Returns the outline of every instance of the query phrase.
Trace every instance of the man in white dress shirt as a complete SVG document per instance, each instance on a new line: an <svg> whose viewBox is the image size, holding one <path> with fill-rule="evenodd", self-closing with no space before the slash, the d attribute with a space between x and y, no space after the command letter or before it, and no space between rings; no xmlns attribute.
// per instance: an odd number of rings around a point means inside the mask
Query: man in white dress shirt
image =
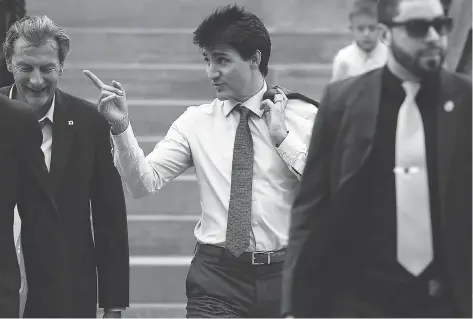
<svg viewBox="0 0 473 319"><path fill-rule="evenodd" d="M204 20L194 33L194 43L200 47L206 66L206 71L218 97L211 102L197 106L192 106L173 123L164 139L145 157L136 140L129 120L124 88L115 80L111 86L106 85L88 70L84 71L101 91L98 109L111 124L116 165L130 193L136 198L155 193L187 169L194 166L200 191L202 215L194 230L198 245L186 281L187 317L277 317L280 313L281 279L290 219L290 210L305 164L313 123L317 110L310 100L302 95L296 100L290 100L279 88L273 102L262 97L269 87L265 80L271 48L269 33L259 18L237 6L227 6L216 11Z"/></svg>

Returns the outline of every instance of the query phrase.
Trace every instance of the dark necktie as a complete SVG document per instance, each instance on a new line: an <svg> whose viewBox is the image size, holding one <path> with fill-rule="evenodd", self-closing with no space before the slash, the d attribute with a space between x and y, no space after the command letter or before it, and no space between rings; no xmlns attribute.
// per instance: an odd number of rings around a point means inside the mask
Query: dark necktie
<svg viewBox="0 0 473 319"><path fill-rule="evenodd" d="M234 107L240 112L240 120L236 131L233 154L231 184L230 200L229 204L225 247L234 255L238 257L246 250L250 243L251 223L252 191L253 167L254 157L253 142L248 123L248 119L252 111L245 107L241 106Z"/></svg>
<svg viewBox="0 0 473 319"><path fill-rule="evenodd" d="M45 163L48 170L49 172L50 168L51 157L52 137L52 129L53 129L51 120L47 117L40 121L39 120L39 125L42 131L43 135L43 141L41 145L41 148L43 152L44 156Z"/></svg>
<svg viewBox="0 0 473 319"><path fill-rule="evenodd" d="M50 120L48 117L45 117L44 119L38 122L41 129L42 129L47 125L52 122Z"/></svg>

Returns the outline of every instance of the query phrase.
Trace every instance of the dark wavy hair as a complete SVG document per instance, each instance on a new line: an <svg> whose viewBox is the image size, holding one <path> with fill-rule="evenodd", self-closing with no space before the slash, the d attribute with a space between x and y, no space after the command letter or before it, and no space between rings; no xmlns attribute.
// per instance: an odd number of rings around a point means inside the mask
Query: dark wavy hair
<svg viewBox="0 0 473 319"><path fill-rule="evenodd" d="M218 9L205 19L197 28L194 33L193 42L201 48L210 48L216 45L228 45L232 47L247 61L258 49L261 53L261 62L258 68L264 77L268 72L268 66L271 50L271 43L269 33L261 19L251 12L245 11L243 7L236 5L229 5Z"/></svg>

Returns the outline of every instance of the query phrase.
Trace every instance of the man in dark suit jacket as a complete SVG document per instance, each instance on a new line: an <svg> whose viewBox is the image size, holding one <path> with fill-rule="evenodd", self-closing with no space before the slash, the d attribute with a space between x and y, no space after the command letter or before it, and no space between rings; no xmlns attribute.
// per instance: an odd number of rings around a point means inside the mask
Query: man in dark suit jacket
<svg viewBox="0 0 473 319"><path fill-rule="evenodd" d="M35 188L39 202L53 212L55 208L47 182L47 173L40 147L41 143L41 132L33 114L26 104L10 100L4 96L0 96L0 117L3 123L0 128L0 242L0 317L19 317L19 301L20 275L13 237L13 225L14 207L20 201L22 188L29 183L28 187Z"/></svg>
<svg viewBox="0 0 473 319"><path fill-rule="evenodd" d="M470 317L472 313L472 186L472 122L471 82L467 79L440 69L446 46L446 36L451 26L438 0L381 0L379 4L379 16L386 27L385 41L390 45L390 56L386 67L372 71L364 75L331 84L327 87L314 126L312 140L299 194L294 202L283 294L283 313L298 317ZM430 256L415 273L408 271L399 251L401 238L399 209L401 201L397 201L397 174L411 178L420 172L427 173L428 177L425 187L429 195L427 212L431 246L410 256L413 260L423 255ZM414 152L425 150L426 165L420 167L397 167L395 146L402 140L395 137L399 131L398 114L405 103L416 103L421 116L426 147L417 147ZM407 100L401 82L414 82L421 85L415 100ZM420 243L414 240L409 242L412 249ZM420 204L420 196L409 203Z"/></svg>
<svg viewBox="0 0 473 319"><path fill-rule="evenodd" d="M4 48L9 70L14 74L15 82L14 86L2 88L0 93L27 102L34 111L42 127L43 139L41 147L44 154L52 192L59 211L54 211L38 204L40 194L30 184L25 187L22 201L18 207L22 222L21 236L28 288L24 317L95 317L97 309L97 287L99 306L106 309L106 316L117 316L129 304L129 259L126 210L121 180L113 163L109 133L110 127L93 104L63 92L56 87L69 47L69 39L63 30L48 18L32 16L15 23L8 32Z"/></svg>

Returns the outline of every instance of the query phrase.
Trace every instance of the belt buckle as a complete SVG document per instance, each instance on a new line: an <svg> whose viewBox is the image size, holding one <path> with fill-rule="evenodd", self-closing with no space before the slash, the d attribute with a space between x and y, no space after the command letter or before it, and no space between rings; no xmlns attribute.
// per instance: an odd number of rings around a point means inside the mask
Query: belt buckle
<svg viewBox="0 0 473 319"><path fill-rule="evenodd" d="M251 264L254 265L263 265L268 264L268 266L271 262L271 260L270 255L274 253L272 252L252 252L252 260ZM256 255L259 254L263 254L267 255L267 263L263 262L257 263L256 261L255 263Z"/></svg>

